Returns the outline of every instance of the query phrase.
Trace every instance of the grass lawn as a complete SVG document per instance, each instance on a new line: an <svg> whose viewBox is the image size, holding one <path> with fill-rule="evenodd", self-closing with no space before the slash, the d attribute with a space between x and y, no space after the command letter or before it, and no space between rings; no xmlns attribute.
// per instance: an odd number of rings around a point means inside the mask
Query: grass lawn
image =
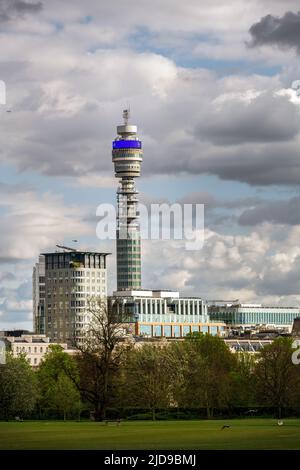
<svg viewBox="0 0 300 470"><path fill-rule="evenodd" d="M113 450L136 449L154 450L171 449L196 449L246 449L250 450L259 449L300 449L300 419L286 419L283 426L278 426L276 420L270 419L259 419L232 420L192 421L122 422L120 426L112 424L107 425L102 423L86 422L33 421L23 422L0 422L0 449L12 450L17 449L84 449L88 450L97 449ZM222 424L228 424L231 428L221 430Z"/></svg>

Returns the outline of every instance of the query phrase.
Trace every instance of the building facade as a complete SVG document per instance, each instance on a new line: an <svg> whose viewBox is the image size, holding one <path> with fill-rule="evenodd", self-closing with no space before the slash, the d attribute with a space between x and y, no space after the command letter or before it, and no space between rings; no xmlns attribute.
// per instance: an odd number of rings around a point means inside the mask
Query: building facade
<svg viewBox="0 0 300 470"><path fill-rule="evenodd" d="M119 180L120 184L117 193L117 219L116 223L117 273L117 290L141 289L141 242L138 203L138 193L135 187L135 178L140 176L141 168L141 163L143 158L142 147L142 143L137 136L137 126L128 124L129 110L124 110L123 114L124 120L124 124L117 127L117 136L112 144L112 160L114 165L115 175Z"/></svg>
<svg viewBox="0 0 300 470"><path fill-rule="evenodd" d="M229 325L236 327L252 328L259 325L264 326L279 328L283 327L291 330L295 318L299 317L300 311L298 307L278 307L264 306L260 304L225 304L212 304L208 306L208 312L211 319L215 321L221 321Z"/></svg>
<svg viewBox="0 0 300 470"><path fill-rule="evenodd" d="M34 314L34 326L36 334L44 334L49 337L51 341L71 343L75 341L80 341L81 333L88 325L91 319L88 310L88 300L92 297L107 297L107 284L106 261L107 253L91 252L68 249L60 252L42 254L43 260L40 256L39 264L35 266L33 278L34 279L33 292L36 297L33 303L35 307ZM44 276L40 276L40 281L44 287L44 295L42 300L38 295L40 291L37 286L37 274L43 271L39 266L40 262L44 265ZM44 308L37 308L43 299Z"/></svg>
<svg viewBox="0 0 300 470"><path fill-rule="evenodd" d="M34 331L38 332L41 334L45 334L45 258L43 255L39 255L39 261L35 265L33 269L32 283L33 291L33 313Z"/></svg>
<svg viewBox="0 0 300 470"><path fill-rule="evenodd" d="M8 350L12 353L13 357L17 357L21 355L25 355L27 360L31 366L38 367L42 361L47 352L49 352L49 346L57 344L58 343L52 343L49 338L45 335L23 334L19 336L8 336L4 337L5 342ZM69 350L67 344L58 344L63 348L65 352L70 353L75 353L75 351Z"/></svg>
<svg viewBox="0 0 300 470"><path fill-rule="evenodd" d="M179 338L185 336L190 333L199 332L222 336L226 334L226 328L224 322L211 322L208 315L206 303L200 297L180 297L179 292L174 291L142 290L128 290L114 292L114 300L117 304L120 312L125 320L134 324L133 333L138 336L153 337Z"/></svg>

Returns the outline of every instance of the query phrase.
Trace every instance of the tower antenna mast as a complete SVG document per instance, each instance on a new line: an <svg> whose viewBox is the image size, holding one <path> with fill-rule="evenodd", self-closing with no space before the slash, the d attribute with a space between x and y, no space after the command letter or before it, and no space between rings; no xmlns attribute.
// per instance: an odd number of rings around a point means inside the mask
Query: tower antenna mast
<svg viewBox="0 0 300 470"><path fill-rule="evenodd" d="M126 127L128 124L128 123L130 116L130 106L127 107L127 108L123 110L123 114L124 124Z"/></svg>
<svg viewBox="0 0 300 470"><path fill-rule="evenodd" d="M115 176L120 180L120 185L117 191L117 206L118 208L116 226L117 264L117 290L136 289L141 289L141 241L138 202L138 192L135 187L135 179L140 176L143 157L142 144L137 135L137 126L128 123L130 115L130 108L129 105L123 110L123 125L117 126L117 136L112 144L112 160L114 164Z"/></svg>

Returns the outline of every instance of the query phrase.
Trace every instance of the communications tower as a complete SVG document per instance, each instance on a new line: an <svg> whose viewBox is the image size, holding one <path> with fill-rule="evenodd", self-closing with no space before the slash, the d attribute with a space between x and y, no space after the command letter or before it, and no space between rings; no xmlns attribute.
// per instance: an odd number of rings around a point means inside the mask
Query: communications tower
<svg viewBox="0 0 300 470"><path fill-rule="evenodd" d="M124 121L123 125L117 126L117 136L112 143L112 160L114 164L115 175L119 180L119 187L117 191L117 218L116 237L117 259L117 290L134 290L141 289L141 246L140 229L138 205L138 192L135 187L135 178L140 176L141 168L141 163L143 158L142 143L137 136L137 126L129 124L130 110L126 108L123 112L123 117Z"/></svg>

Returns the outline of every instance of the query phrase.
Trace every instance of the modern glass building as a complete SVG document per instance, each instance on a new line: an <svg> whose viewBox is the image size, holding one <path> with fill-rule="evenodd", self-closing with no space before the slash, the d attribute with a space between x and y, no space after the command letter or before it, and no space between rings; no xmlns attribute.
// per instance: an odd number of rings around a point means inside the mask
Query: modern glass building
<svg viewBox="0 0 300 470"><path fill-rule="evenodd" d="M260 304L225 304L221 305L213 304L208 306L208 312L211 319L215 321L224 321L227 325L238 326L254 327L258 325L262 325L278 327L284 327L291 328L295 318L299 317L300 311L298 307L280 307L264 306Z"/></svg>
<svg viewBox="0 0 300 470"><path fill-rule="evenodd" d="M141 289L141 246L140 229L138 205L138 193L135 187L135 178L140 176L143 155L142 150L142 143L137 136L137 127L133 125L128 125L129 110L123 110L124 125L117 126L117 136L112 144L112 160L114 164L115 176L120 179L120 185L117 192L117 224L116 233L117 255L117 290L132 289Z"/></svg>
<svg viewBox="0 0 300 470"><path fill-rule="evenodd" d="M208 315L206 303L200 297L180 297L178 292L174 291L142 290L129 290L125 291L118 291L114 293L113 301L117 303L120 314L126 322L135 324L135 335L147 337L173 337L181 338L192 332L199 332L222 336L225 334L226 327L223 322L211 322Z"/></svg>

